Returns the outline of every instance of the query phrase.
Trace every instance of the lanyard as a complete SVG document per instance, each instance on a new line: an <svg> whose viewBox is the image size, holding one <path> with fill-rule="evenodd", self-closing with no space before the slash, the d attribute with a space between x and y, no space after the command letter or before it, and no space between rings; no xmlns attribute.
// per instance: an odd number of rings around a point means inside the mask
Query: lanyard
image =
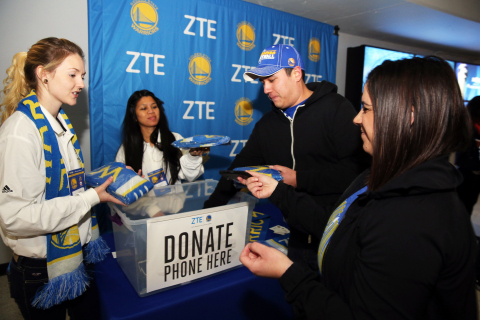
<svg viewBox="0 0 480 320"><path fill-rule="evenodd" d="M359 195L367 190L367 185L347 198L344 202L339 205L331 215L329 219L321 240L318 251L318 261L320 272L323 268L323 259L326 249L333 234L344 217L350 205L356 200Z"/></svg>

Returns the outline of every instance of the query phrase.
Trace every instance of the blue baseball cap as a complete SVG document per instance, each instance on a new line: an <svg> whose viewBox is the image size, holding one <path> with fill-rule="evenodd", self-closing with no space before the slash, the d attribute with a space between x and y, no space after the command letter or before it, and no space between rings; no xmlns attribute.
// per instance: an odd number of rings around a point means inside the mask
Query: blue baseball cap
<svg viewBox="0 0 480 320"><path fill-rule="evenodd" d="M297 66L304 70L303 62L297 50L293 46L282 44L281 44L268 47L264 49L259 59L258 66L245 72L243 76L245 80L256 79L260 77L269 77L284 68L293 68Z"/></svg>

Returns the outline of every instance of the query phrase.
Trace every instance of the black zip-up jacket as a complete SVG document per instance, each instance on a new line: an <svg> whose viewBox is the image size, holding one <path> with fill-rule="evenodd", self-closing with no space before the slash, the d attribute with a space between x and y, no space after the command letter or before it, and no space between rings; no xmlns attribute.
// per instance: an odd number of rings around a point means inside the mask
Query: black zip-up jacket
<svg viewBox="0 0 480 320"><path fill-rule="evenodd" d="M369 156L363 151L359 128L352 123L356 113L350 102L338 94L336 85L326 81L306 84L308 88L314 93L308 98L303 106L299 106L292 122L281 111L272 104L272 110L266 113L256 124L248 141L240 153L236 156L229 169L233 169L238 167L264 165L281 165L297 170L297 190L306 192L315 197L317 203L323 205L333 205L338 198L355 178L368 166ZM237 191L232 182L222 177L213 193L205 203L204 208L219 206L226 204Z"/></svg>
<svg viewBox="0 0 480 320"><path fill-rule="evenodd" d="M363 319L450 319L454 320L477 319L474 264L477 246L469 216L456 194L455 189L462 180L460 173L448 161L448 156L442 156L417 166L389 182L377 192L368 191L362 194L352 203L331 239L324 256L322 276L297 263L293 264L279 280L286 293L286 299L297 311L297 315L302 313L309 319ZM297 193L290 186L280 183L269 199L280 208L290 223L301 230L321 237L331 212L328 208L317 206L308 195ZM355 180L339 200L339 204L364 186L368 175L368 170Z"/></svg>

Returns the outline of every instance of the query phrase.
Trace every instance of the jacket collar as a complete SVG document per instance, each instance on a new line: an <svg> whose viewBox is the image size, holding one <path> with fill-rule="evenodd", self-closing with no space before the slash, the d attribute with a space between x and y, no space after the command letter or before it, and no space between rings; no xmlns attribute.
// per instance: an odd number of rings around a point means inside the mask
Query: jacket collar
<svg viewBox="0 0 480 320"><path fill-rule="evenodd" d="M305 101L305 107L306 107L320 99L324 96L330 93L336 93L337 91L337 86L334 84L327 81L322 81L320 82L315 82L309 83L307 84L307 88L312 91L313 91L312 95ZM281 110L275 106L272 101L271 105L272 109L273 110L277 112L282 112L282 110Z"/></svg>
<svg viewBox="0 0 480 320"><path fill-rule="evenodd" d="M379 199L410 195L415 195L446 191L455 189L463 180L461 173L448 161L448 155L443 155L423 163L409 170L403 174L393 179L377 191L368 191L359 197L359 200L372 198ZM366 172L364 178L367 178L369 172Z"/></svg>

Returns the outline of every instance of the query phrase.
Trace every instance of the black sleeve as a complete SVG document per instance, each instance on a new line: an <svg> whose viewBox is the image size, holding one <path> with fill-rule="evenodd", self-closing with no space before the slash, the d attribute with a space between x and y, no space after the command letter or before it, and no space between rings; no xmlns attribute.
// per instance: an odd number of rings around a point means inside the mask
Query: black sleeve
<svg viewBox="0 0 480 320"><path fill-rule="evenodd" d="M343 293L344 299L338 292L326 287L314 273L295 263L291 266L279 280L286 293L286 298L297 310L301 310L306 314L308 319L329 319L333 320L362 319L423 319L430 315L432 319L476 319L476 301L474 279L474 261L476 250L476 245L471 227L465 217L450 215L446 219L441 217L443 212L455 210L461 214L466 214L442 200L440 196L430 201L440 204L429 208L437 209L425 214L425 210L405 206L403 198L385 205L379 204L376 210L370 212L355 229L359 236L354 236L349 248L356 257L352 269L330 270L330 272L350 272L352 281ZM410 203L421 205L429 201L425 197ZM338 249L332 237L329 249L331 252Z"/></svg>
<svg viewBox="0 0 480 320"><path fill-rule="evenodd" d="M234 160L228 169L231 170L240 167L249 166L266 165L262 152L261 143L259 142L258 135L257 122L246 144L235 158ZM214 191L207 201L204 204L204 208L208 208L215 207L227 204L230 199L237 193L238 189L234 187L233 181L222 177Z"/></svg>
<svg viewBox="0 0 480 320"><path fill-rule="evenodd" d="M269 199L271 202L279 208L287 221L289 225L307 234L313 235L319 239L321 239L324 229L333 210L333 206L320 206L316 204L312 197L307 194L295 191L293 187L280 182L275 190Z"/></svg>
<svg viewBox="0 0 480 320"><path fill-rule="evenodd" d="M354 319L350 307L335 293L324 286L318 273L314 272L308 267L298 263L293 263L282 276L279 281L284 291L286 292L285 297L287 302L291 304L293 309L295 309L297 314L304 315L306 319L317 319L322 320L326 319L333 320L345 320ZM328 308L324 308L325 304L328 304Z"/></svg>
<svg viewBox="0 0 480 320"><path fill-rule="evenodd" d="M332 213L345 199L365 186L365 180L369 173L369 170L365 170L364 172L354 179L348 187L347 187L334 205L326 206L318 205L311 196L305 193L296 191L293 187L280 182L270 197L269 200L280 209L289 225L307 234L314 235L317 239L321 239L325 228Z"/></svg>
<svg viewBox="0 0 480 320"><path fill-rule="evenodd" d="M364 152L360 129L359 127L353 124L353 120L356 115L354 108L349 101L340 96L336 95L335 102L330 102L333 106L321 125L327 126L328 130L328 138L333 148L335 155L334 161L325 161L321 168L313 168L310 170L297 171L297 190L314 195L337 194L342 194L345 190L356 177L370 165L370 156Z"/></svg>

